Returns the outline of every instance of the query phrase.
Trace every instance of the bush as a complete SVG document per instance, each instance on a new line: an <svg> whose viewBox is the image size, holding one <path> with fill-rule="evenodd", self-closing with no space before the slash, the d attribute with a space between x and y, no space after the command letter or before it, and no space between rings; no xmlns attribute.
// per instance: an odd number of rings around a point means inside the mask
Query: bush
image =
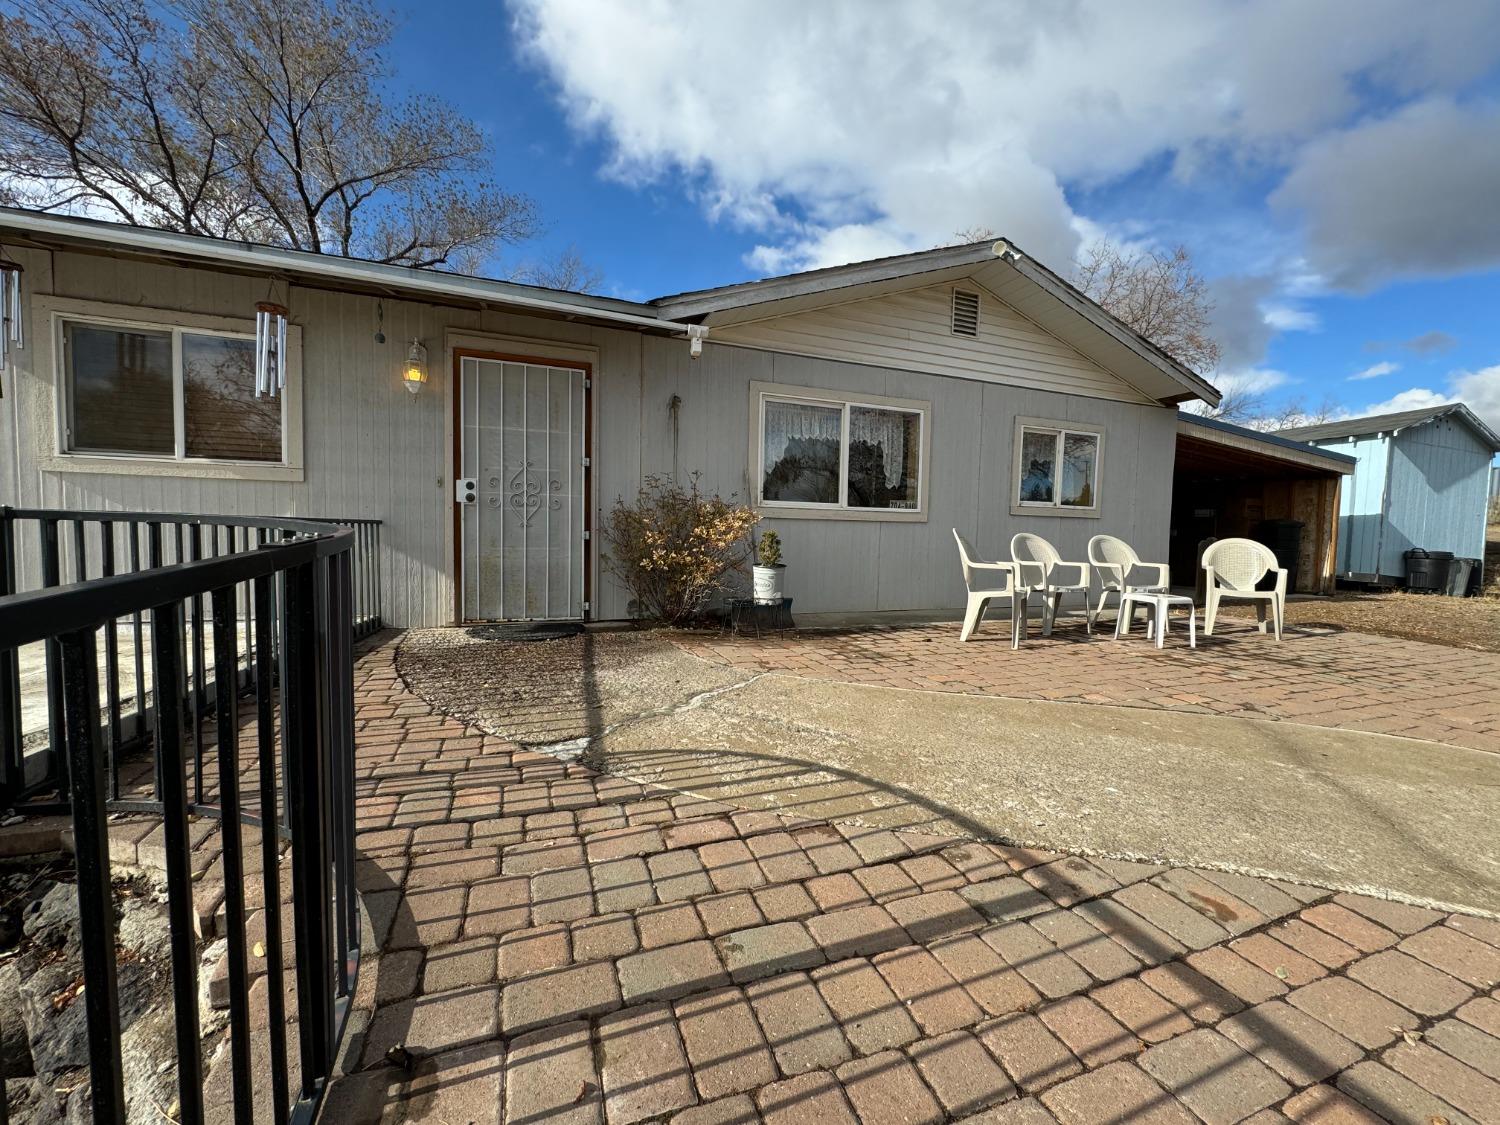
<svg viewBox="0 0 1500 1125"><path fill-rule="evenodd" d="M670 477L649 476L632 504L618 498L601 531L607 548L606 565L630 591L637 615L680 626L702 615L712 598L723 589L729 574L742 569L750 554L749 534L759 517L747 506L700 492L696 472L684 487Z"/></svg>

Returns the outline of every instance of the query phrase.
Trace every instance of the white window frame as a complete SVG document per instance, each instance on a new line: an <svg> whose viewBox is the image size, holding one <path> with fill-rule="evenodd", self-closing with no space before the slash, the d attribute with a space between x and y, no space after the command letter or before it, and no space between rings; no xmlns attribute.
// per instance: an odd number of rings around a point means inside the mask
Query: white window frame
<svg viewBox="0 0 1500 1125"><path fill-rule="evenodd" d="M1033 417L1017 416L1015 420L1012 464L1013 474L1010 494L1011 514L1016 516L1037 515L1092 518L1099 518L1101 511L1103 468L1105 453L1105 429L1099 425ZM1063 446L1066 436L1091 436L1096 442L1092 487L1093 502L1089 507L1061 503ZM1020 488L1025 475L1023 464L1023 437L1028 431L1053 435L1054 441L1054 499L1050 501L1024 501L1020 499Z"/></svg>
<svg viewBox="0 0 1500 1125"><path fill-rule="evenodd" d="M38 312L48 318L50 330L46 341L52 349L53 439L50 445L55 452L39 459L41 468L52 471L147 476L177 476L253 480L304 480L301 378L302 329L289 324L286 382L279 395L282 400L281 461L260 461L187 457L185 450L184 397L181 338L184 333L254 340L254 321L63 298L38 299ZM71 391L64 331L67 322L172 335L173 404L175 452L172 456L124 451L73 450L70 443ZM39 356L39 370L45 370L46 357Z"/></svg>
<svg viewBox="0 0 1500 1125"><path fill-rule="evenodd" d="M926 522L928 518L928 485L931 405L928 401L902 399L764 382L752 382L750 395L749 460L754 506L775 517L890 522ZM764 435L765 407L768 400L841 409L839 483L838 503L817 503L765 500L762 494L764 483ZM918 414L918 499L916 509L851 507L848 503L849 418L851 406Z"/></svg>

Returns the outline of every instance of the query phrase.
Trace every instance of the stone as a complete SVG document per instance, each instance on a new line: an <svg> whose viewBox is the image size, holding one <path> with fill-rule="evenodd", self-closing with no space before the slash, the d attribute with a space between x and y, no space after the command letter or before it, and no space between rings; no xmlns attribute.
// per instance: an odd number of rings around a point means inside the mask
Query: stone
<svg viewBox="0 0 1500 1125"><path fill-rule="evenodd" d="M1021 878L1013 876L1006 876L962 887L957 893L984 916L994 921L1016 920L1042 913L1055 908L1053 902Z"/></svg>
<svg viewBox="0 0 1500 1125"><path fill-rule="evenodd" d="M1271 1001L1247 1010L1224 1021L1217 1027L1220 1032L1273 1068L1295 1087L1307 1086L1320 1082L1363 1058L1363 1049L1299 1009L1280 1001Z"/></svg>
<svg viewBox="0 0 1500 1125"><path fill-rule="evenodd" d="M665 1002L634 1007L602 1017L598 1025L598 1049L607 1118L611 1125L629 1125L685 1107L697 1100L688 1069L687 1060L670 1007Z"/></svg>
<svg viewBox="0 0 1500 1125"><path fill-rule="evenodd" d="M744 996L738 989L725 988L677 1001L675 1008L680 1033L692 1064L693 1076L699 1091L706 1100L751 1090L775 1080L777 1072L754 1015Z"/></svg>
<svg viewBox="0 0 1500 1125"><path fill-rule="evenodd" d="M919 947L897 950L878 955L872 962L905 1006L925 1034L934 1035L978 1023L983 1017L983 1012L929 951Z"/></svg>
<svg viewBox="0 0 1500 1125"><path fill-rule="evenodd" d="M821 964L824 959L822 952L803 927L795 922L784 922L776 924L735 931L715 939L714 945L734 981L738 983L797 969L809 968Z"/></svg>
<svg viewBox="0 0 1500 1125"><path fill-rule="evenodd" d="M1042 1095L1041 1100L1063 1125L1114 1125L1119 1122L1148 1123L1155 1125L1194 1125L1196 1119L1149 1077L1135 1066L1122 1061L1113 1063L1058 1085Z"/></svg>
<svg viewBox="0 0 1500 1125"><path fill-rule="evenodd" d="M1027 1092L1037 1091L1083 1071L1079 1062L1036 1016L1017 1014L1000 1018L980 1029L979 1036L989 1050L1002 1065L1019 1088Z"/></svg>
<svg viewBox="0 0 1500 1125"><path fill-rule="evenodd" d="M34 1073L31 1051L21 1011L21 986L19 974L13 964L0 963L0 1081L28 1077Z"/></svg>
<svg viewBox="0 0 1500 1125"><path fill-rule="evenodd" d="M884 908L872 905L840 910L818 915L808 920L807 927L830 961L856 956L867 956L908 944L910 939Z"/></svg>
<svg viewBox="0 0 1500 1125"><path fill-rule="evenodd" d="M857 1119L851 1111L838 1083L826 1072L800 1075L765 1087L755 1097L764 1125L807 1125L811 1122L827 1125L857 1125Z"/></svg>
<svg viewBox="0 0 1500 1125"><path fill-rule="evenodd" d="M945 1035L924 1039L909 1048L909 1052L920 1074L937 1096L949 1114L970 1113L988 1105L1014 1096L1016 1091L1008 1076L977 1038L965 1031L956 1031Z"/></svg>
<svg viewBox="0 0 1500 1125"><path fill-rule="evenodd" d="M709 941L700 940L633 954L618 960L621 993L627 1005L650 1000L672 999L728 984L730 980Z"/></svg>
<svg viewBox="0 0 1500 1125"><path fill-rule="evenodd" d="M31 900L22 911L22 933L34 944L48 948L69 947L76 949L78 944L79 909L76 884L54 883L41 896Z"/></svg>
<svg viewBox="0 0 1500 1125"><path fill-rule="evenodd" d="M505 1068L506 1125L528 1125L545 1120L550 1125L598 1125L601 1119L602 1094L587 1023L573 1022L549 1026L512 1041Z"/></svg>
<svg viewBox="0 0 1500 1125"><path fill-rule="evenodd" d="M915 1024L881 975L864 959L850 959L817 969L812 974L812 978L852 1046L862 1055L910 1043L921 1035Z"/></svg>
<svg viewBox="0 0 1500 1125"><path fill-rule="evenodd" d="M745 991L782 1072L791 1076L816 1069L836 1066L850 1057L850 1052L835 1020L810 979L803 973L792 973L751 983Z"/></svg>
<svg viewBox="0 0 1500 1125"><path fill-rule="evenodd" d="M1037 1016L1088 1068L1092 1069L1138 1053L1143 1045L1139 1040L1095 1002L1084 996L1072 996L1054 1002L1037 1010Z"/></svg>
<svg viewBox="0 0 1500 1125"><path fill-rule="evenodd" d="M1268 1067L1217 1033L1203 1028L1150 1048L1139 1057L1139 1066L1209 1125L1231 1125L1291 1094L1291 1088Z"/></svg>
<svg viewBox="0 0 1500 1125"><path fill-rule="evenodd" d="M943 1120L944 1114L907 1057L896 1051L888 1051L845 1063L836 1072L846 1095L862 1121L878 1121L892 1125L936 1125Z"/></svg>
<svg viewBox="0 0 1500 1125"><path fill-rule="evenodd" d="M503 988L501 998L501 1028L508 1036L546 1025L610 1011L620 1006L621 996L610 962L590 962L536 974L508 983Z"/></svg>

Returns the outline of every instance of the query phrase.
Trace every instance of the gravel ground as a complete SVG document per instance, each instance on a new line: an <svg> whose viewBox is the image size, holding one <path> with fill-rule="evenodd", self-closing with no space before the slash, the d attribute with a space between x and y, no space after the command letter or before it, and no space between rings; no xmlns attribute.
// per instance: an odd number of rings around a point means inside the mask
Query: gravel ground
<svg viewBox="0 0 1500 1125"><path fill-rule="evenodd" d="M1288 626L1318 625L1433 643L1450 647L1500 652L1500 523L1488 527L1486 558L1486 584L1483 597L1467 599L1402 593L1341 591L1329 599L1287 602ZM1225 604L1221 609L1223 616L1254 616L1254 606Z"/></svg>
<svg viewBox="0 0 1500 1125"><path fill-rule="evenodd" d="M1427 642L1453 647L1500 652L1500 598L1486 597L1469 599L1401 593L1369 593L1345 591L1329 599L1287 602L1287 626L1319 625ZM1254 617L1254 607L1223 605L1221 615Z"/></svg>
<svg viewBox="0 0 1500 1125"><path fill-rule="evenodd" d="M413 630L404 635L397 653L397 669L411 690L443 711L492 733L528 746L549 746L597 737L612 724L681 706L700 693L722 689L743 677L737 672L698 661L652 631L586 632L545 640L515 640L484 627Z"/></svg>

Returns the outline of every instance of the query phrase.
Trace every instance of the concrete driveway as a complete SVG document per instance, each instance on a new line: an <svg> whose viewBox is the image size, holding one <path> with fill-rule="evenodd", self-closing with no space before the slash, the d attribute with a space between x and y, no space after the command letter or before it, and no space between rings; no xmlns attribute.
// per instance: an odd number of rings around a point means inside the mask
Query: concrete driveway
<svg viewBox="0 0 1500 1125"><path fill-rule="evenodd" d="M483 641L451 630L409 634L403 641L399 665L414 691L496 734L581 760L606 773L749 807L875 826L960 835L1099 856L1218 868L1444 906L1500 912L1500 860L1492 829L1500 809L1500 754L1374 733L1191 711L1030 700L879 686L745 668L699 659L660 634L604 633L536 643Z"/></svg>

